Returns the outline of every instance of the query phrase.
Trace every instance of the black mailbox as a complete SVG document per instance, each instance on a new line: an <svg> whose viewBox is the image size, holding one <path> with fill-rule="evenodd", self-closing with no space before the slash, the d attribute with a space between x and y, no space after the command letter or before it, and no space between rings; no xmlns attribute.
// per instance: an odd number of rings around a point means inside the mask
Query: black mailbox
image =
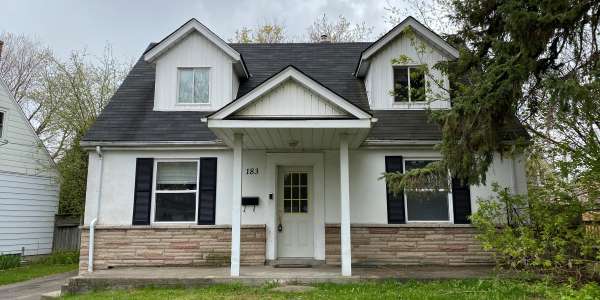
<svg viewBox="0 0 600 300"><path fill-rule="evenodd" d="M244 206L249 206L247 205L255 206L259 204L259 197L242 197L242 202L240 203Z"/></svg>

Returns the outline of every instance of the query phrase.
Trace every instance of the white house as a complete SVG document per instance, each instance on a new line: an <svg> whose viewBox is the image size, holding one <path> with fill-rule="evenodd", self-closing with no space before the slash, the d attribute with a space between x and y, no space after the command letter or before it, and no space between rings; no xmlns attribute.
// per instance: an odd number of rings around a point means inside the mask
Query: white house
<svg viewBox="0 0 600 300"><path fill-rule="evenodd" d="M22 110L10 93L6 85L0 79L0 254L15 253L21 253L23 248L25 255L49 254L52 250L52 245L54 225L54 219L58 206L58 182L54 163L46 149L39 139Z"/></svg>
<svg viewBox="0 0 600 300"><path fill-rule="evenodd" d="M240 265L291 262L341 264L343 275L350 275L352 264L420 264L455 265L490 264L490 253L481 250L467 216L477 209L477 198L491 196L491 182L497 182L517 192L525 192L525 178L522 160L497 157L487 177L489 185L465 186L455 179L450 190L408 191L399 196L388 193L381 174L387 171L404 171L441 158L433 146L441 141L440 127L429 122L426 108L447 109L452 105L445 89L449 80L435 70L427 77L418 66L432 67L439 61L457 59L458 51L411 16L373 43L336 43L228 44L194 18L160 41L148 47L82 142L90 153L84 229L82 236L81 271L110 267L143 266L230 264L232 277L239 275ZM507 140L527 134L518 124L506 128ZM402 55L412 58L409 64L392 64L392 58Z"/></svg>

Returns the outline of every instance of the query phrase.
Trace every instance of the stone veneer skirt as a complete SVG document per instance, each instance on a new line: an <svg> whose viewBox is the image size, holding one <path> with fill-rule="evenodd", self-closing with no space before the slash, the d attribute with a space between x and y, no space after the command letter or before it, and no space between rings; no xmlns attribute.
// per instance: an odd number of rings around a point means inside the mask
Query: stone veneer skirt
<svg viewBox="0 0 600 300"><path fill-rule="evenodd" d="M105 269L113 267L140 266L192 266L209 265L214 266L230 264L231 242L231 226L217 226L189 225L164 227L154 226L97 226L95 232L94 257L94 269ZM241 231L241 265L261 265L265 264L266 242L265 225L244 225ZM82 228L79 271L86 272L88 263L89 227Z"/></svg>

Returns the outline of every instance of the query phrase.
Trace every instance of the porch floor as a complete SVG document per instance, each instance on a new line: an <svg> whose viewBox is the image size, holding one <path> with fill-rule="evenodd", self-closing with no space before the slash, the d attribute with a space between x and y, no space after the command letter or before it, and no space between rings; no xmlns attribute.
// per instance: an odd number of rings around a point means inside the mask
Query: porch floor
<svg viewBox="0 0 600 300"><path fill-rule="evenodd" d="M229 267L149 267L119 268L95 271L90 274L83 274L71 278L68 285L64 287L62 291L75 292L81 292L95 289L136 288L148 286L160 286L164 287L175 286L193 287L215 284L239 282L251 285L260 285L268 282L304 284L325 283L349 283L368 280L426 280L482 278L495 276L496 272L489 266L395 266L353 267L353 276L349 277L341 276L340 266L321 265L310 268L275 268L271 266L241 266L239 278L229 276Z"/></svg>

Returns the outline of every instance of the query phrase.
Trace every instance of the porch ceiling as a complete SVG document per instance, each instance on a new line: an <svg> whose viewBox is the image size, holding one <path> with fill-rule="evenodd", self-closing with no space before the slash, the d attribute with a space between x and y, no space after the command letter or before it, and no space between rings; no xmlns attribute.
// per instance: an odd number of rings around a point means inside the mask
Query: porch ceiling
<svg viewBox="0 0 600 300"><path fill-rule="evenodd" d="M229 146L233 145L234 134L239 133L243 135L243 149L263 149L292 151L296 150L317 149L338 149L340 144L340 135L348 135L349 147L354 148L358 147L368 135L369 128L210 128L214 133Z"/></svg>

